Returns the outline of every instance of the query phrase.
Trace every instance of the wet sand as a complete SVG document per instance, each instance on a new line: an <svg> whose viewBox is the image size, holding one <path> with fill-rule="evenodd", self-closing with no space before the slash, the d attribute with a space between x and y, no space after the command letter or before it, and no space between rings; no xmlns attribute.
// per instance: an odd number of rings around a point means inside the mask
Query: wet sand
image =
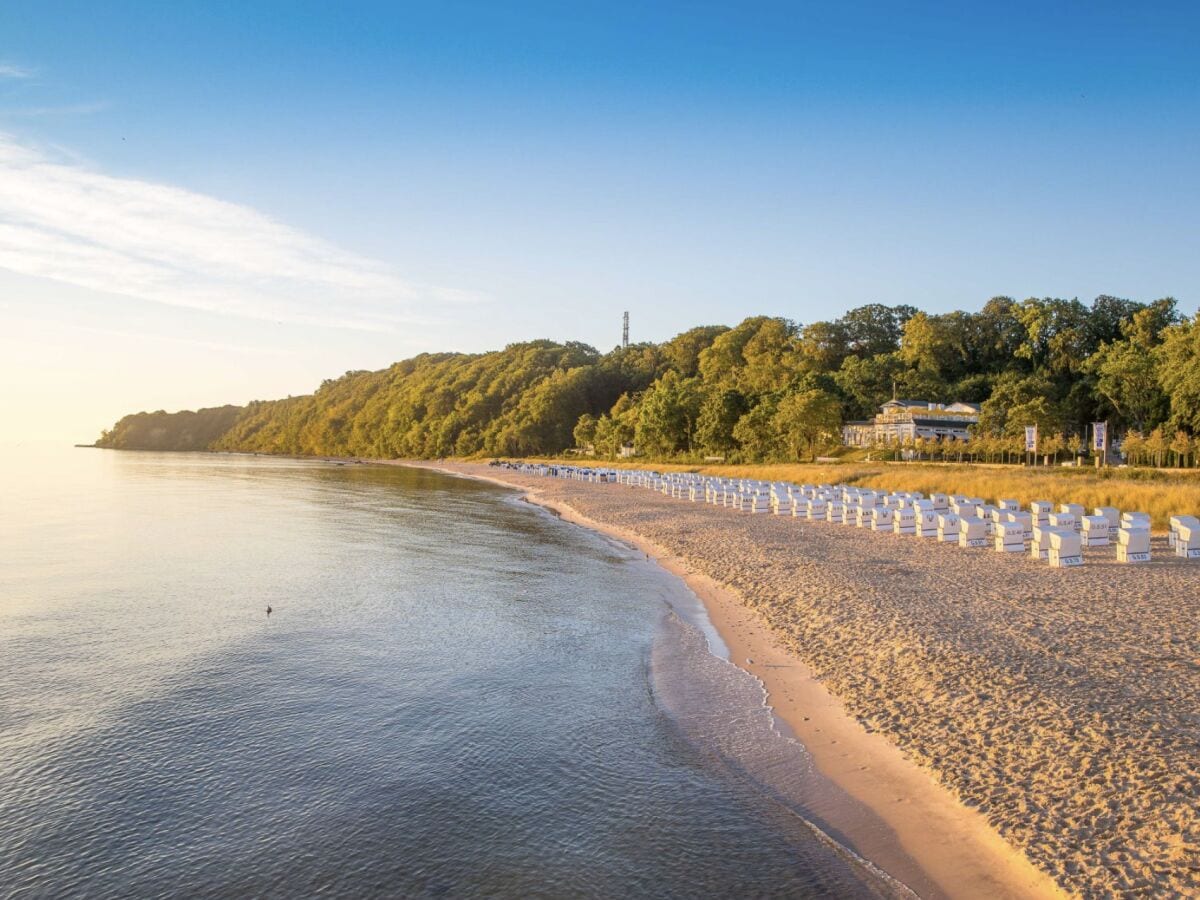
<svg viewBox="0 0 1200 900"><path fill-rule="evenodd" d="M1200 564L1166 558L1165 542L1155 544L1156 561L1150 566L1118 566L1112 547L1086 551L1085 567L1056 571L1025 556L966 550L921 539L688 503L632 487L526 476L477 464L438 464L458 474L486 477L532 492L533 498L574 519L642 546L683 577L704 600L735 661L764 680L776 711L809 749L821 771L878 813L942 892L952 896L1036 896L1055 892L1047 873L1066 891L1082 896L1200 894Z"/></svg>

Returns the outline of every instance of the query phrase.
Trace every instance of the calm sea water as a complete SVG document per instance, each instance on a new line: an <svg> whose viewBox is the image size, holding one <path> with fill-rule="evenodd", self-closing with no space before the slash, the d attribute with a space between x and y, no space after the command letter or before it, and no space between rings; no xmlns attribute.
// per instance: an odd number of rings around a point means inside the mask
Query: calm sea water
<svg viewBox="0 0 1200 900"><path fill-rule="evenodd" d="M804 768L804 753L774 732L757 683L710 653L693 598L679 583L616 542L566 524L494 487L414 470L242 457L16 449L0 461L0 897L280 896L516 897L889 896L898 888L819 836L779 791L767 788L755 767Z"/></svg>

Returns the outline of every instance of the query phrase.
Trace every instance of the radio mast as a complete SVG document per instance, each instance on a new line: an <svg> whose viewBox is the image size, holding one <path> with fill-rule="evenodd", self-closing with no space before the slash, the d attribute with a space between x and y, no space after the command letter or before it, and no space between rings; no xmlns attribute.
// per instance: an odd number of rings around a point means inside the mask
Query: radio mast
<svg viewBox="0 0 1200 900"><path fill-rule="evenodd" d="M629 311L624 311L623 316L622 345L623 349L629 347Z"/></svg>

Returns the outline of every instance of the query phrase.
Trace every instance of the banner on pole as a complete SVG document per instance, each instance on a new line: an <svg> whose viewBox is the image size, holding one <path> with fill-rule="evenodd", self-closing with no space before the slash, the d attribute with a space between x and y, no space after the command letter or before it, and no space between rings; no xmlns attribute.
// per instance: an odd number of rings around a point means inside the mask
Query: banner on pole
<svg viewBox="0 0 1200 900"><path fill-rule="evenodd" d="M1094 437L1093 444L1093 449L1097 451L1105 451L1107 447L1107 422L1097 422L1093 424L1093 433Z"/></svg>
<svg viewBox="0 0 1200 900"><path fill-rule="evenodd" d="M1025 448L1026 452L1037 453L1038 430L1036 425L1025 427Z"/></svg>

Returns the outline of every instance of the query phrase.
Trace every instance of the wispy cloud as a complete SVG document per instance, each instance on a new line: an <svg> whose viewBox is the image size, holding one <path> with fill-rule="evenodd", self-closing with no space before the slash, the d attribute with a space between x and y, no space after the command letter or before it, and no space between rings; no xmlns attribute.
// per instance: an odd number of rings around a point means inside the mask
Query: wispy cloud
<svg viewBox="0 0 1200 900"><path fill-rule="evenodd" d="M42 117L89 115L105 111L111 108L111 104L107 101L95 101L97 102L44 106L31 106L0 109L0 116L29 118Z"/></svg>
<svg viewBox="0 0 1200 900"><path fill-rule="evenodd" d="M166 304L249 318L354 329L385 330L437 320L443 307L479 299L477 295L448 288L420 285L402 279L384 264L342 250L321 239L282 224L253 209L169 185L102 174L76 162L60 160L0 133L0 266L26 275L49 278L92 289Z"/></svg>
<svg viewBox="0 0 1200 900"><path fill-rule="evenodd" d="M0 61L0 79L4 78L13 79L26 79L34 77L34 71L25 67L10 63Z"/></svg>

